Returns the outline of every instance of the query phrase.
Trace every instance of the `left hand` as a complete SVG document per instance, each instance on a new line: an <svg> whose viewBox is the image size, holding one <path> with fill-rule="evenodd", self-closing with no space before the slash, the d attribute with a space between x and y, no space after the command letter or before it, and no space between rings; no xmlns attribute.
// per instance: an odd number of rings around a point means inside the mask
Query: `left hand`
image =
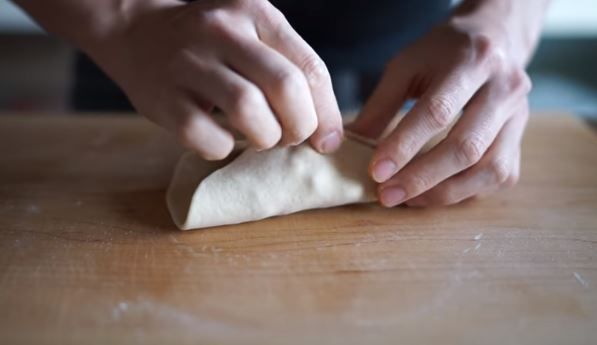
<svg viewBox="0 0 597 345"><path fill-rule="evenodd" d="M351 126L351 130L372 138L378 138L387 125L395 116L405 101L410 98L418 98L417 102L391 134L381 140L369 167L372 178L379 183L378 190L380 202L388 208L405 202L410 206L429 206L454 204L477 195L490 193L515 184L519 178L521 140L529 113L527 95L531 88L531 82L524 69L527 58L513 52L521 47L499 30L487 29L480 20L470 21L453 18L449 22L437 27L426 36L400 53L388 64L382 79L360 115ZM431 138L451 125L462 109L462 114L443 141L426 153L416 156L419 151Z"/></svg>

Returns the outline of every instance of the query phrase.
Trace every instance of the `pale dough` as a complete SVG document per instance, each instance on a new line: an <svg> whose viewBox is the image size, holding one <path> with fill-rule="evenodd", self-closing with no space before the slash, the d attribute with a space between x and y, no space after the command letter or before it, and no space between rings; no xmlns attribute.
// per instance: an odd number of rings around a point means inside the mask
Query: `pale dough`
<svg viewBox="0 0 597 345"><path fill-rule="evenodd" d="M274 216L283 215L309 209L330 207L354 203L370 202L375 200L375 185L367 173L367 168L374 149L370 146L353 139L346 139L341 147L336 153L329 155L318 154L308 143L296 147L278 148L261 152L249 149L223 162L206 162L193 153L186 153L179 162L167 193L167 204L174 221L180 229L185 230L254 221Z"/></svg>

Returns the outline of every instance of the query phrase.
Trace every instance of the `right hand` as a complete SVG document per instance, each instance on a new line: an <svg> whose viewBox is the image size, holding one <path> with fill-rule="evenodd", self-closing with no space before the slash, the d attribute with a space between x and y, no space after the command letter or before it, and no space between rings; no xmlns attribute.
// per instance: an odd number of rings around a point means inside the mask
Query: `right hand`
<svg viewBox="0 0 597 345"><path fill-rule="evenodd" d="M233 136L209 115L215 106L225 113L230 124L237 129L258 149L267 149L278 145L295 145L309 138L314 148L323 153L331 152L339 147L343 133L341 117L333 91L330 76L323 62L314 51L293 29L282 14L266 0L206 0L183 4L177 0L137 1L138 7L131 6L124 25L108 34L86 50L122 88L138 111L160 125L176 133L183 143L207 159L223 159L232 151L234 143Z"/></svg>

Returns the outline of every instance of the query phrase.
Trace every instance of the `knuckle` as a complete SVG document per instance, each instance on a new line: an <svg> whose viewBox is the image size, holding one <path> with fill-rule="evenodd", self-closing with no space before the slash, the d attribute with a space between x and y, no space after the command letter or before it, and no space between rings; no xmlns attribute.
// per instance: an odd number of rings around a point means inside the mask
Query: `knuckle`
<svg viewBox="0 0 597 345"><path fill-rule="evenodd" d="M268 1L263 1L266 3L261 6L262 8L256 14L261 25L266 29L268 36L277 41L283 42L288 41L291 39L292 28L283 13L278 9L271 5Z"/></svg>
<svg viewBox="0 0 597 345"><path fill-rule="evenodd" d="M249 121L254 120L254 115L256 110L261 108L262 102L262 98L257 91L249 87L236 87L231 90L232 104L232 112L239 120L244 121Z"/></svg>
<svg viewBox="0 0 597 345"><path fill-rule="evenodd" d="M506 159L497 158L489 161L488 165L488 169L496 184L500 185L504 185L509 179L511 174L511 170L510 165Z"/></svg>
<svg viewBox="0 0 597 345"><path fill-rule="evenodd" d="M398 161L409 158L415 155L417 149L416 142L412 136L403 136L401 140L396 147L396 154Z"/></svg>
<svg viewBox="0 0 597 345"><path fill-rule="evenodd" d="M520 68L516 68L510 73L507 84L507 88L510 93L521 92L519 93L525 94L529 93L532 87L531 81L528 75L524 69Z"/></svg>
<svg viewBox="0 0 597 345"><path fill-rule="evenodd" d="M510 71L506 73L501 74L495 78L497 93L503 96L508 96L516 94L525 95L529 93L532 87L530 78L524 69L520 68L515 68Z"/></svg>
<svg viewBox="0 0 597 345"><path fill-rule="evenodd" d="M454 106L452 101L448 97L444 96L437 96L430 99L428 103L427 109L428 115L428 119L430 123L433 128L442 129L450 125L452 118L452 116L455 112Z"/></svg>
<svg viewBox="0 0 597 345"><path fill-rule="evenodd" d="M397 161L404 161L409 159L415 155L417 148L415 139L412 135L404 133L396 133L382 142L382 148L385 152L389 152L392 157Z"/></svg>
<svg viewBox="0 0 597 345"><path fill-rule="evenodd" d="M283 13L268 1L264 0L253 0L253 4L251 6L252 9L255 10L260 17L260 19L266 23L271 27L275 28L279 30L286 19ZM242 2L245 0L239 0Z"/></svg>
<svg viewBox="0 0 597 345"><path fill-rule="evenodd" d="M493 54L495 47L491 39L487 35L483 34L475 34L469 37L471 45L476 57L480 60L483 60L489 57Z"/></svg>
<svg viewBox="0 0 597 345"><path fill-rule="evenodd" d="M328 70L325 64L321 58L314 54L310 54L303 60L300 67L304 74L307 81L310 85L314 87L326 84L330 82L330 78Z"/></svg>
<svg viewBox="0 0 597 345"><path fill-rule="evenodd" d="M229 21L229 16L226 9L220 8L212 8L212 9L200 12L200 23L209 28L219 30L223 30L227 29Z"/></svg>
<svg viewBox="0 0 597 345"><path fill-rule="evenodd" d="M270 7L268 6L269 2L265 0L235 0L238 6L245 6L250 9L253 9L259 11L266 10Z"/></svg>
<svg viewBox="0 0 597 345"><path fill-rule="evenodd" d="M470 41L473 54L474 60L481 65L485 65L493 69L499 70L503 68L506 62L505 53L487 34L476 34L470 38Z"/></svg>
<svg viewBox="0 0 597 345"><path fill-rule="evenodd" d="M294 95L300 88L305 86L302 77L299 72L293 69L289 68L285 68L278 71L273 75L272 86L277 90L285 94Z"/></svg>
<svg viewBox="0 0 597 345"><path fill-rule="evenodd" d="M404 182L406 182L405 187L411 192L408 194L414 195L419 194L428 189L429 184L427 180L423 177L420 175L416 176L412 176Z"/></svg>
<svg viewBox="0 0 597 345"><path fill-rule="evenodd" d="M237 6L245 6L250 7L258 5L262 1L258 0L233 0L233 3Z"/></svg>
<svg viewBox="0 0 597 345"><path fill-rule="evenodd" d="M481 159L483 155L485 150L485 146L484 141L478 134L472 134L465 137L458 142L456 149L456 154L462 164L466 166L470 166L476 163Z"/></svg>

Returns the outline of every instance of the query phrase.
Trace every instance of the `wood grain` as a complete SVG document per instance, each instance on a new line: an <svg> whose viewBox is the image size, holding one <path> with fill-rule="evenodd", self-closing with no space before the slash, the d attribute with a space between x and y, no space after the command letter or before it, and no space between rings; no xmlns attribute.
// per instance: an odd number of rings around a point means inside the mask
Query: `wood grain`
<svg viewBox="0 0 597 345"><path fill-rule="evenodd" d="M532 118L525 141L523 174L519 186L487 199L448 208L422 210L402 208L387 210L374 205L353 206L313 211L243 225L188 232L176 231L165 209L164 191L181 150L172 138L140 118L106 116L0 117L0 343L78 344L82 343L115 344L175 342L181 344L421 344L597 344L597 136L576 119L559 114Z"/></svg>

